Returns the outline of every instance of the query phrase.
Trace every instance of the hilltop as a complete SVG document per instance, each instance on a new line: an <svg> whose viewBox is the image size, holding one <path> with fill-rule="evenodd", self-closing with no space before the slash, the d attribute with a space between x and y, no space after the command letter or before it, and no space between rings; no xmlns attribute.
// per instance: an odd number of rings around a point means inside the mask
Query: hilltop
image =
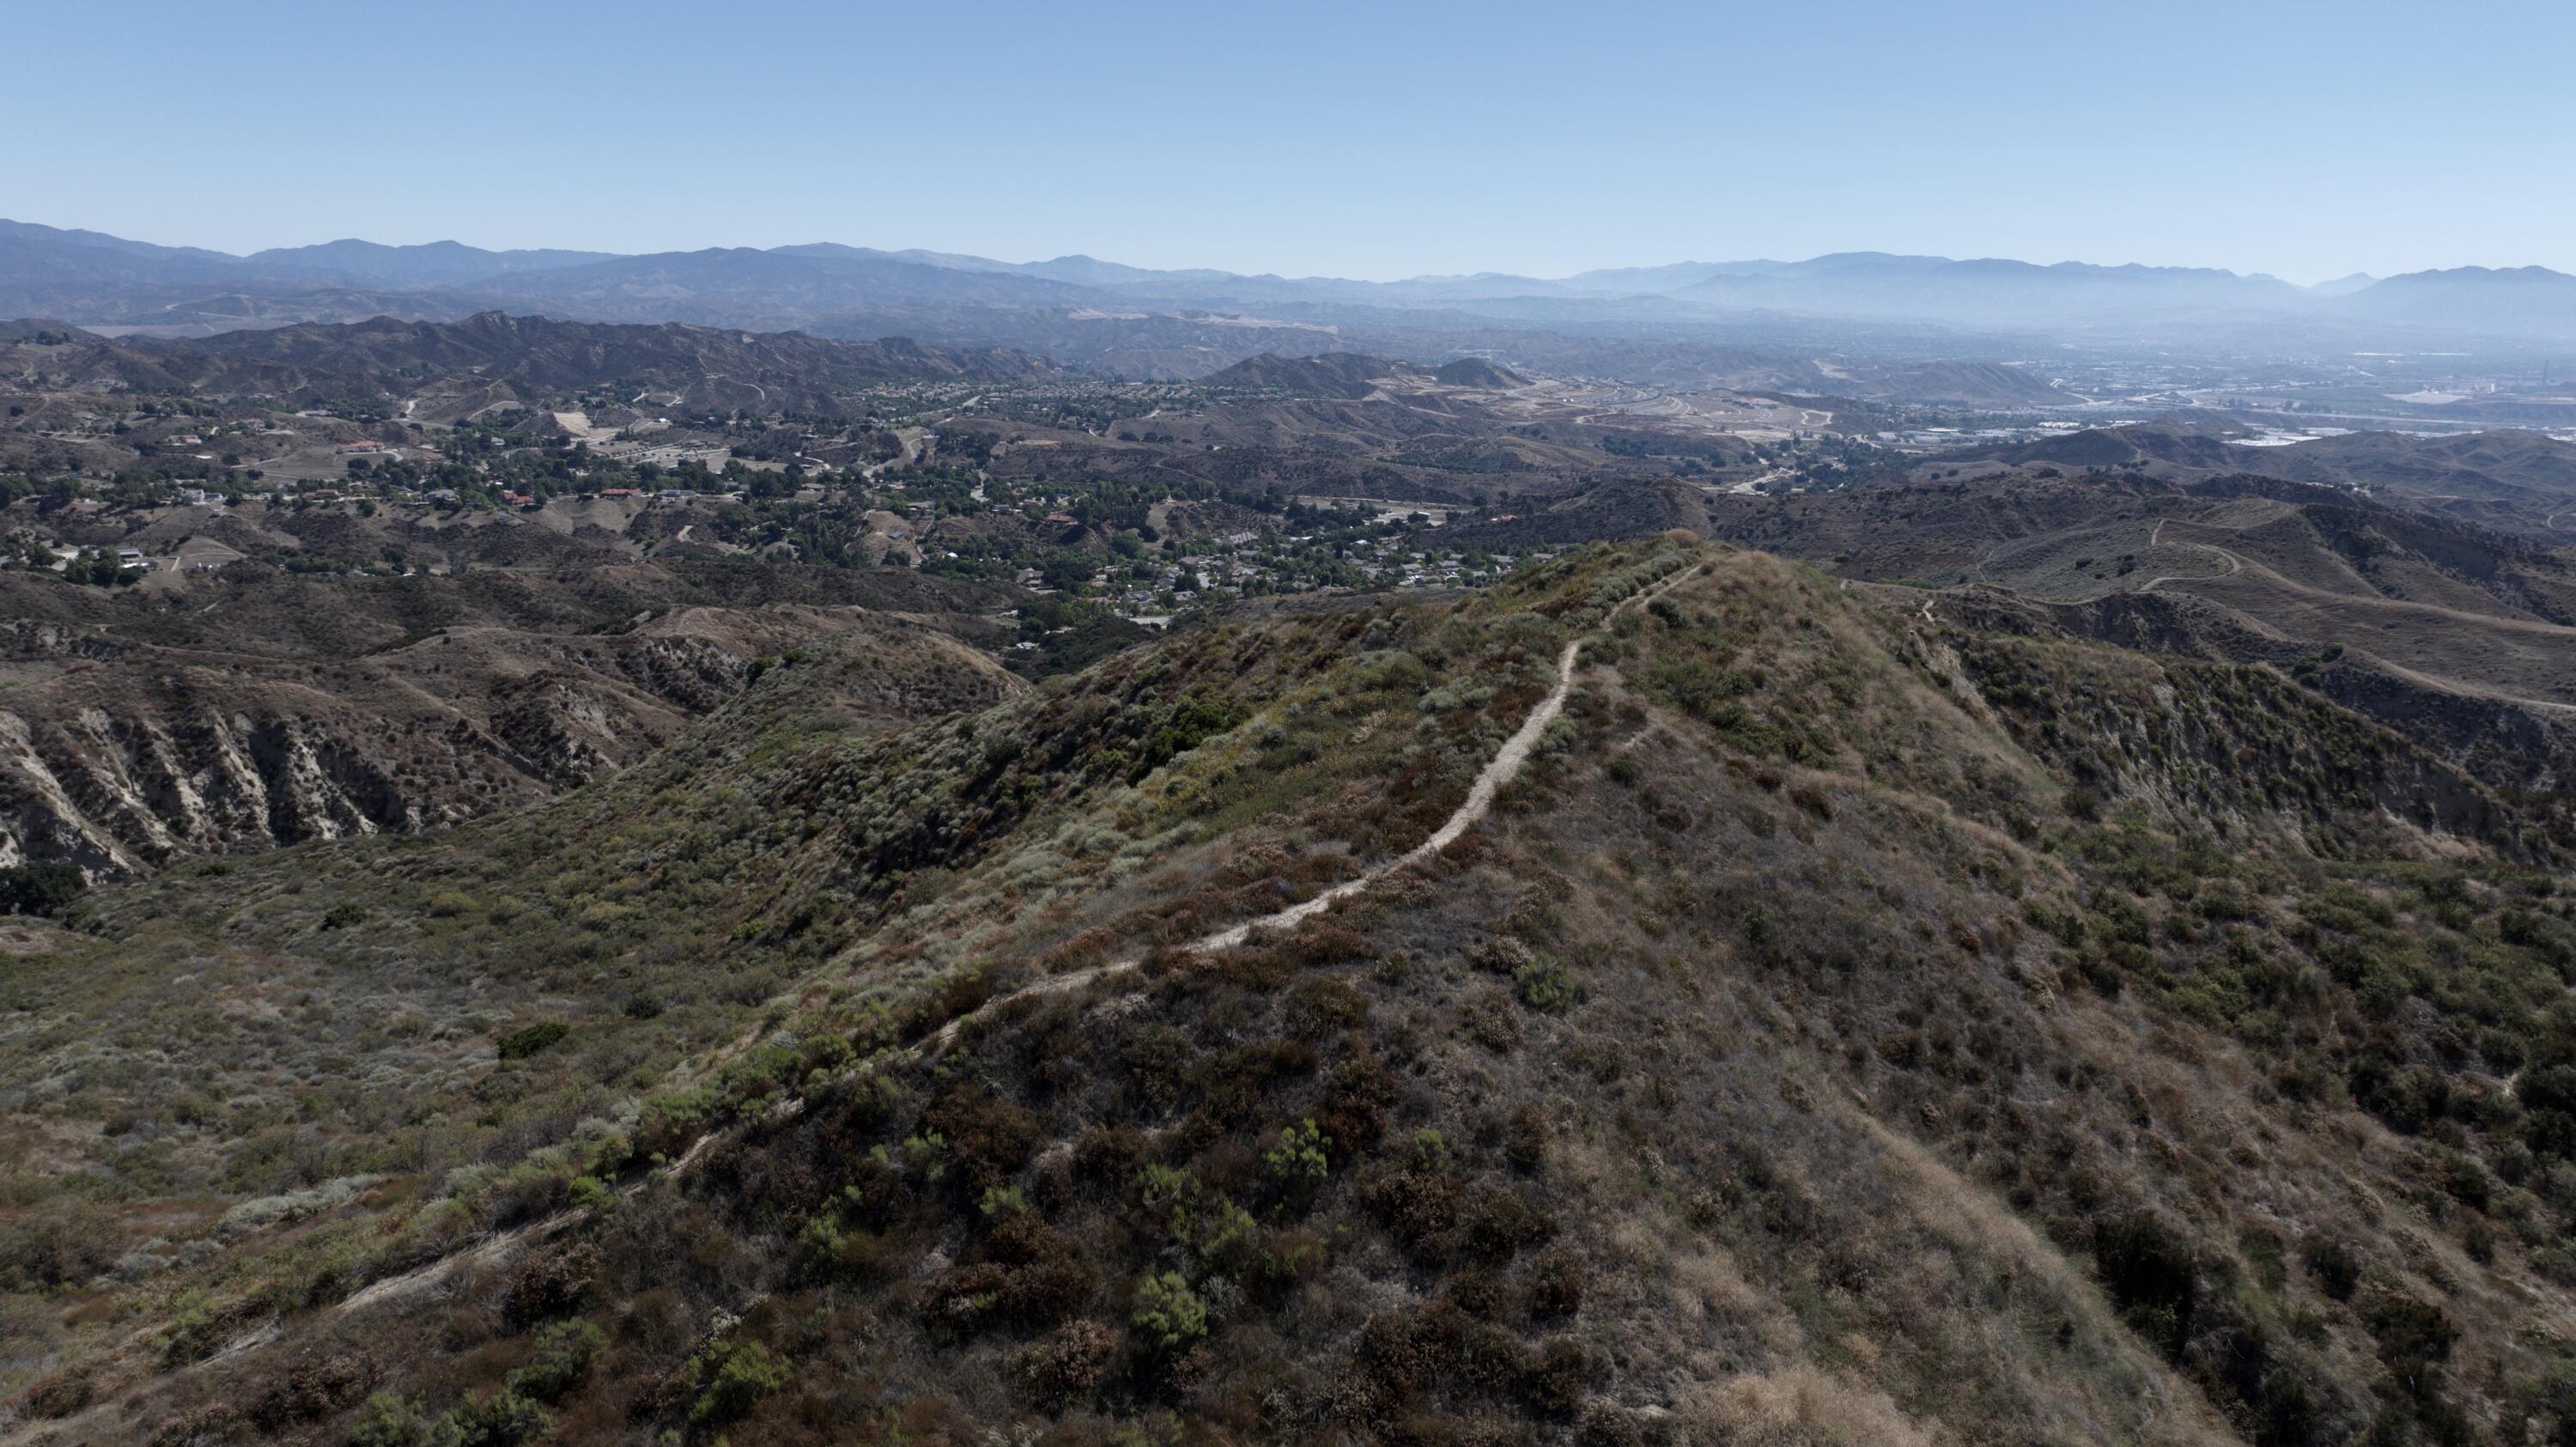
<svg viewBox="0 0 2576 1447"><path fill-rule="evenodd" d="M1482 358L1467 357L1443 364L1433 370L1433 376L1445 385L1489 389L1504 389L1526 385L1529 379Z"/></svg>
<svg viewBox="0 0 2576 1447"><path fill-rule="evenodd" d="M1292 358L1267 353L1247 359L1208 376L1205 380L1208 386L1270 389L1303 395L1359 399L1374 391L1378 380L1393 375L1401 364L1357 353L1339 352Z"/></svg>

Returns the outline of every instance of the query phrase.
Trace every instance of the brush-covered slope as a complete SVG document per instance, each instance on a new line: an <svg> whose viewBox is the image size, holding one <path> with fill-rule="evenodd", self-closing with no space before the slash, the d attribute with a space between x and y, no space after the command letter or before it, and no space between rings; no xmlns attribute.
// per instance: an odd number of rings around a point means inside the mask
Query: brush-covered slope
<svg viewBox="0 0 2576 1447"><path fill-rule="evenodd" d="M9 1275L18 1440L481 1442L2172 1442L2529 1441L2563 1429L2576 1091L2567 900L2510 808L2440 761L2270 672L1931 624L1779 560L1671 540L1583 551L1459 604L1290 604L1193 629L985 709L889 735L851 720L852 672L793 664L615 780L433 839L344 842L106 893L8 974ZM1380 876L1475 792L1581 639L1563 713L1453 846ZM1209 932L1366 880L1328 912L1233 944Z"/></svg>
<svg viewBox="0 0 2576 1447"><path fill-rule="evenodd" d="M1848 489L1777 500L1711 499L1707 529L1752 545L1825 561L1852 577L1939 591L1904 604L1995 619L2001 589L2055 617L2053 626L2122 644L2271 665L2469 765L2491 784L2561 797L2547 806L2565 814L2576 758L2576 579L2567 559L2521 538L2306 485L2242 474L2184 483L2144 476L2070 477L2041 473L1930 480L1901 488ZM1588 497L1573 510L1611 512Z"/></svg>

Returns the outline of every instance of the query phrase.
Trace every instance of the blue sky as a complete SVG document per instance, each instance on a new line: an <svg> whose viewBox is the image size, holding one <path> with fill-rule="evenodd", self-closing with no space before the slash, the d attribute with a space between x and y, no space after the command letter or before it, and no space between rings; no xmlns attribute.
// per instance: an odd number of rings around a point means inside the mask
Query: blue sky
<svg viewBox="0 0 2576 1447"><path fill-rule="evenodd" d="M0 216L237 251L336 238L647 250L828 240L1030 259L1078 251L1138 264L1375 277L1476 270L1561 274L1590 267L1867 249L2229 267L2310 279L2464 264L2576 266L2575 7L2508 0L2471 8L2363 3L1635 5L872 5L809 3L229 4L20 0L8 8L12 80L1 96Z"/></svg>

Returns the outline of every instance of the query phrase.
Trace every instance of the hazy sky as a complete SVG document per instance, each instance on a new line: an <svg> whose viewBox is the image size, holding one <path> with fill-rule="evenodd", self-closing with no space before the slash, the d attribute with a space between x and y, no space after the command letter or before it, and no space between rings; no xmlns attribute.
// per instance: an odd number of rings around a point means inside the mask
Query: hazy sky
<svg viewBox="0 0 2576 1447"><path fill-rule="evenodd" d="M2474 7L2287 0L2164 3L1691 5L1337 4L669 4L559 0L425 5L17 1L6 8L11 78L0 98L0 216L237 251L342 237L635 251L828 240L1030 259L1077 251L1144 265L1379 277L1478 269L1557 275L1590 267L1865 249L2233 267L2300 279L2469 264L2576 266L2576 6L2503 0Z"/></svg>

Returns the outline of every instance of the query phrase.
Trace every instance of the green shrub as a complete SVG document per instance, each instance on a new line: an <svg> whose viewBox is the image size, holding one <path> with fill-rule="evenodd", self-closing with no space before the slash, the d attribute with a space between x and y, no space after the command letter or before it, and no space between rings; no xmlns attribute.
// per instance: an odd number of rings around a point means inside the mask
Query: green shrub
<svg viewBox="0 0 2576 1447"><path fill-rule="evenodd" d="M2222 878L2214 881L2202 888L2196 901L2198 909L2205 918L2222 921L2241 921L2254 917L2257 908L2247 890L2235 880Z"/></svg>
<svg viewBox="0 0 2576 1447"><path fill-rule="evenodd" d="M734 1420L749 1411L760 1399L782 1388L790 1377L790 1363L756 1340L742 1340L716 1348L711 1356L700 1360L699 1380L704 1384L688 1415L692 1423L720 1423Z"/></svg>
<svg viewBox="0 0 2576 1447"><path fill-rule="evenodd" d="M1280 1144L1265 1155L1265 1163L1273 1177L1284 1185L1324 1180L1329 1170L1326 1143L1316 1122L1309 1116L1283 1131Z"/></svg>
<svg viewBox="0 0 2576 1447"><path fill-rule="evenodd" d="M2392 1284L2374 1283L2356 1304L2365 1325L2377 1342L2381 1359L2410 1381L2429 1378L2431 1368L2447 1359L2460 1334L2457 1327L2440 1307Z"/></svg>
<svg viewBox="0 0 2576 1447"><path fill-rule="evenodd" d="M369 1396L350 1435L351 1447L413 1447L424 1442L433 1424L412 1399L392 1391L379 1391Z"/></svg>
<svg viewBox="0 0 2576 1447"><path fill-rule="evenodd" d="M539 1402L551 1402L559 1398L587 1372L606 1336L600 1327L584 1318L557 1322L540 1332L532 1359L509 1376L509 1388Z"/></svg>
<svg viewBox="0 0 2576 1447"><path fill-rule="evenodd" d="M51 917L61 915L86 888L86 879L77 867L59 862L41 862L0 868L0 913Z"/></svg>
<svg viewBox="0 0 2576 1447"><path fill-rule="evenodd" d="M535 1055L562 1041L569 1033L569 1027L558 1021L541 1021L504 1034L497 1040L497 1054L502 1061L516 1061Z"/></svg>
<svg viewBox="0 0 2576 1447"><path fill-rule="evenodd" d="M1437 1173L1445 1168L1448 1152L1446 1140L1441 1131L1426 1127L1416 1132L1413 1141L1414 1169L1429 1173Z"/></svg>
<svg viewBox="0 0 2576 1447"><path fill-rule="evenodd" d="M490 1397L451 1409L433 1429L428 1440L440 1447L513 1447L548 1437L552 1425L537 1401L506 1388Z"/></svg>
<svg viewBox="0 0 2576 1447"><path fill-rule="evenodd" d="M1139 1283L1131 1322L1147 1341L1166 1351L1179 1351L1205 1335L1207 1328L1207 1309L1204 1301L1193 1292L1185 1278L1175 1270L1146 1275Z"/></svg>
<svg viewBox="0 0 2576 1447"><path fill-rule="evenodd" d="M1650 695L1697 717L1712 718L1722 702L1745 691L1749 684L1741 674L1703 659L1674 659L1660 662L1648 670L1644 682Z"/></svg>
<svg viewBox="0 0 2576 1447"><path fill-rule="evenodd" d="M1520 1000L1530 1008L1553 1013L1569 1008L1576 999L1576 988L1573 979L1562 962L1551 956L1542 955L1515 972L1515 987Z"/></svg>
<svg viewBox="0 0 2576 1447"><path fill-rule="evenodd" d="M511 1387L489 1397L460 1405L433 1419L412 1399L392 1391L378 1391L368 1398L347 1438L352 1447L513 1447L550 1438L553 1426L538 1402Z"/></svg>

